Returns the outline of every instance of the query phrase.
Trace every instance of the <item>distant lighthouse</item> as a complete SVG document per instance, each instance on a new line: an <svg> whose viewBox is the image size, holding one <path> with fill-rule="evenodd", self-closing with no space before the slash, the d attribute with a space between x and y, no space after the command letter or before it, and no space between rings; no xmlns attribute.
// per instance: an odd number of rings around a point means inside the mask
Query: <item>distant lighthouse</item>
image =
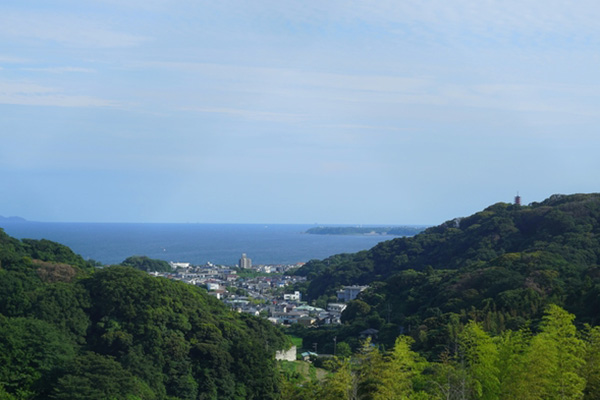
<svg viewBox="0 0 600 400"><path fill-rule="evenodd" d="M517 194L514 199L514 203L515 205L520 206L521 204L521 198L519 194L517 192Z"/></svg>

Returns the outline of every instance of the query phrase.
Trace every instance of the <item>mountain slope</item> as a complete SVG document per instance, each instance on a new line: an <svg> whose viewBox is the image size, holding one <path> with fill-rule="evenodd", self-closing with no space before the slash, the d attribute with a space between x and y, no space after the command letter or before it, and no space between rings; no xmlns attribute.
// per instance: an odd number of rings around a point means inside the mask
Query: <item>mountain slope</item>
<svg viewBox="0 0 600 400"><path fill-rule="evenodd" d="M220 302L195 286L154 277L129 267L93 268L66 247L49 241L19 240L10 237L0 230L0 398L63 399L87 398L92 399L279 399L279 377L275 368L274 353L288 344L286 338L267 321L231 312Z"/></svg>
<svg viewBox="0 0 600 400"><path fill-rule="evenodd" d="M361 295L362 307L349 307L344 316L347 325L356 327L353 332L369 327L383 330L381 335L391 341L399 331L411 333L425 349L444 343L451 335L449 325L458 320L466 321L471 318L486 322L488 329L519 328L540 318L545 306L552 303L562 306L577 316L579 322L597 323L600 292L600 270L597 265L600 254L600 194L576 194L567 196L555 195L542 202L524 206L499 203L469 217L448 221L410 238L400 238L381 243L370 250L354 254L338 255L322 261L311 261L296 272L311 279L305 292L310 300L330 298L341 285L368 284L372 287Z"/></svg>

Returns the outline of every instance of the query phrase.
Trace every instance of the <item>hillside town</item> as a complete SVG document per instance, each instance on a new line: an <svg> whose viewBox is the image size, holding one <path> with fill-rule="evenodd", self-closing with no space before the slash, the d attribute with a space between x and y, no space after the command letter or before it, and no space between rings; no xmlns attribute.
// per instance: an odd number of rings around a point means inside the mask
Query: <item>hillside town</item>
<svg viewBox="0 0 600 400"><path fill-rule="evenodd" d="M179 262L170 262L172 272L152 272L152 276L160 276L173 280L177 280L205 288L209 295L213 296L222 301L234 310L241 313L246 313L266 318L273 323L283 325L300 324L307 327L320 325L341 324L341 315L346 307L346 303L356 298L368 286L345 286L338 291L336 302L327 303L326 308L315 307L302 300L301 292L293 289L295 284L303 282L307 278L286 274L290 270L300 267L303 263L288 265L252 265L251 259L243 253L237 266L229 266L217 265L210 263L200 266Z"/></svg>

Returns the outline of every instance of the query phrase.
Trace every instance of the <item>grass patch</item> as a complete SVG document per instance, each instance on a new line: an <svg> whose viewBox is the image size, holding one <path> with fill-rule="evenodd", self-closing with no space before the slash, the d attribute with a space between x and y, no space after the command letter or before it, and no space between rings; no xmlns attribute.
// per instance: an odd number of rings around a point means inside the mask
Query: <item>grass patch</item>
<svg viewBox="0 0 600 400"><path fill-rule="evenodd" d="M293 344L294 345L299 349L303 348L302 347L302 338L292 335L288 335L288 336L291 340Z"/></svg>
<svg viewBox="0 0 600 400"><path fill-rule="evenodd" d="M327 374L327 371L320 368L317 368L311 363L303 361L296 361L292 362L286 361L281 361L279 364L281 370L286 379L290 382L298 384L307 381L323 380Z"/></svg>

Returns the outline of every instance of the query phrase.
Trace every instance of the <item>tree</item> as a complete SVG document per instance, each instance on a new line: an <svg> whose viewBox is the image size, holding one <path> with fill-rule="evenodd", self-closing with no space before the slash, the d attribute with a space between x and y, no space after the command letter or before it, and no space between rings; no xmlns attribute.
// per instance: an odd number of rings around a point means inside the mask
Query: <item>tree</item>
<svg viewBox="0 0 600 400"><path fill-rule="evenodd" d="M342 363L340 368L333 374L327 377L318 394L318 399L323 400L357 400L356 385L356 379L351 370L351 363L349 359L345 359Z"/></svg>
<svg viewBox="0 0 600 400"><path fill-rule="evenodd" d="M0 315L0 381L4 386L5 390L11 393L39 393L47 390L52 376L70 360L74 355L75 350L68 339L52 325L46 322L31 318L7 318Z"/></svg>
<svg viewBox="0 0 600 400"><path fill-rule="evenodd" d="M555 305L550 305L547 310L542 322L540 333L533 337L527 353L527 367L525 371L525 381L528 389L523 398L528 399L579 399L583 397L583 392L586 385L585 379L580 375L581 368L585 365L584 354L585 346L583 341L577 337L576 329L573 323L574 315Z"/></svg>
<svg viewBox="0 0 600 400"><path fill-rule="evenodd" d="M371 338L369 337L363 341L358 355L355 360L358 365L356 372L357 386L357 392L361 400L374 399L374 396L383 383L382 380L382 373L384 369L383 358L381 353L378 348L371 343Z"/></svg>
<svg viewBox="0 0 600 400"><path fill-rule="evenodd" d="M508 330L504 332L499 336L495 338L494 337L498 351L498 356L496 360L496 364L498 372L499 391L499 399L515 399L524 398L523 390L527 384L525 379L527 366L525 357L531 337L530 331L521 330L516 332Z"/></svg>
<svg viewBox="0 0 600 400"><path fill-rule="evenodd" d="M499 381L498 377L499 371L497 367L498 350L494 342L489 336L476 322L471 321L466 326L460 337L460 347L466 362L466 367L470 388L474 398L489 400L498 398L499 388Z"/></svg>
<svg viewBox="0 0 600 400"><path fill-rule="evenodd" d="M426 364L417 353L412 351L410 347L414 341L411 337L405 336L399 336L396 340L392 352L386 356L384 366L380 372L381 376L381 383L374 394L373 399L378 400L397 400L411 398L415 393L413 386L413 381L425 368Z"/></svg>
<svg viewBox="0 0 600 400"><path fill-rule="evenodd" d="M68 373L60 377L52 393L51 398L57 400L86 399L92 400L113 399L124 399L130 396L136 396L149 390L144 391L144 386L111 357L103 356L92 352L88 352L74 360L67 369Z"/></svg>
<svg viewBox="0 0 600 400"><path fill-rule="evenodd" d="M585 349L585 365L582 370L582 374L585 378L587 382L585 390L585 398L592 399L600 398L600 326L592 327L586 326L584 331Z"/></svg>

